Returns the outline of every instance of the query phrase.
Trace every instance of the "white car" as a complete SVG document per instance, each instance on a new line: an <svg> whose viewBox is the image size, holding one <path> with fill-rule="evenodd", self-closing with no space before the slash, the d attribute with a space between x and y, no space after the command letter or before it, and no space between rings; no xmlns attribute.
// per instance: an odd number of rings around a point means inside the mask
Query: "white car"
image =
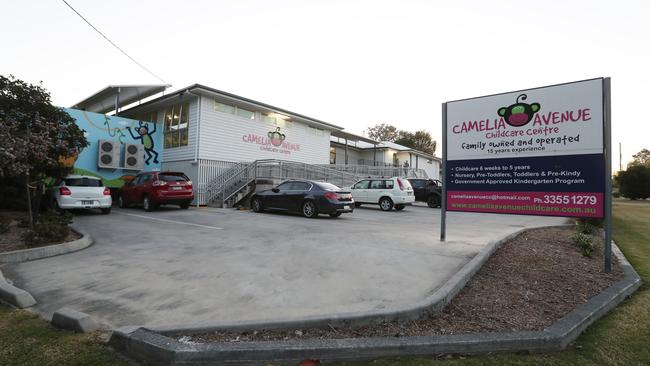
<svg viewBox="0 0 650 366"><path fill-rule="evenodd" d="M370 178L361 180L352 185L350 189L354 200L357 207L363 204L378 204L383 211L389 211L394 208L398 211L404 209L405 205L412 204L415 200L414 192L412 187L408 180L404 178L392 177L394 178Z"/></svg>
<svg viewBox="0 0 650 366"><path fill-rule="evenodd" d="M57 209L65 210L72 209L100 209L103 214L110 213L112 202L111 193L109 188L105 187L101 179L92 176L74 175L69 175L60 181L52 187L52 198Z"/></svg>

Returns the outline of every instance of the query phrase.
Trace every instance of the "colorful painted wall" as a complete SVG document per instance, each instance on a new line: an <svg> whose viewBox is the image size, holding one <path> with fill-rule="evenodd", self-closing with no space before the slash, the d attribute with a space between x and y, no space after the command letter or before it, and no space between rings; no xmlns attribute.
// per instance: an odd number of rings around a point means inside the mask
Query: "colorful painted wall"
<svg viewBox="0 0 650 366"><path fill-rule="evenodd" d="M133 170L98 168L98 141L103 140L119 141L123 145L127 143L136 143L144 145L144 171L153 171L160 170L161 166L163 143L163 128L159 124L148 122L142 122L131 119L65 108L66 112L75 119L78 126L82 129L89 144L77 157L68 160L68 164L74 164L74 174L82 174L101 177L107 187L118 188L124 184L125 179L139 173Z"/></svg>

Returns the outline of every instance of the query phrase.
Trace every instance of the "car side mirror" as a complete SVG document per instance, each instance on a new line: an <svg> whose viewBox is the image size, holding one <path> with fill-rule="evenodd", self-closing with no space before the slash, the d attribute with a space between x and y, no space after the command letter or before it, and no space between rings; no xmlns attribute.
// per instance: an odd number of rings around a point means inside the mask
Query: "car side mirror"
<svg viewBox="0 0 650 366"><path fill-rule="evenodd" d="M277 188L272 188L272 192L277 193L279 193L280 190L276 187Z"/></svg>

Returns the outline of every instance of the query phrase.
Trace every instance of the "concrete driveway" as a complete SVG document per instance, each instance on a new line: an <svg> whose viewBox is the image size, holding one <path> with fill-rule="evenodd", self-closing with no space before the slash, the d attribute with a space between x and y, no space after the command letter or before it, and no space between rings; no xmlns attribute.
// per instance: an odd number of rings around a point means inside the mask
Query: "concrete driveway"
<svg viewBox="0 0 650 366"><path fill-rule="evenodd" d="M337 219L326 217L307 219L292 215L205 208L185 210L171 208L149 213L136 209L114 209L110 215L83 213L75 216L75 221L95 238L93 247L75 253L3 267L3 272L18 286L31 292L38 302L36 310L47 316L64 305L88 313L110 326L139 325L162 326L169 325L282 319L400 307L423 299L437 289L489 242L522 228L563 223L564 219L543 217L456 213L448 214L447 242L438 242L440 210L423 207L408 207L402 212L382 212L376 207L363 207Z"/></svg>

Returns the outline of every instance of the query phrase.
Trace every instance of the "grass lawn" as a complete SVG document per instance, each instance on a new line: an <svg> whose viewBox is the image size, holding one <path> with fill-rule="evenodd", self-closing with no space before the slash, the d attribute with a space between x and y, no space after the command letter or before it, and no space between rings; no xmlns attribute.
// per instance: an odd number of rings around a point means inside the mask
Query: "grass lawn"
<svg viewBox="0 0 650 366"><path fill-rule="evenodd" d="M95 366L110 365L135 365L103 345L98 339L98 334L79 334L69 331L61 330L54 328L34 314L21 310L15 310L0 304L0 365L91 365Z"/></svg>
<svg viewBox="0 0 650 366"><path fill-rule="evenodd" d="M650 365L650 279L650 202L616 201L614 207L614 239L645 282L634 296L587 330L576 343L563 352L547 355L502 355L471 357L454 357L446 359L425 359L421 358L375 361L371 363L353 363L358 365L490 365ZM33 314L0 305L0 365L133 365L103 345L95 336L78 334L53 328Z"/></svg>
<svg viewBox="0 0 650 366"><path fill-rule="evenodd" d="M374 361L371 365L421 365L425 366L446 365L564 365L650 365L650 201L639 202L618 200L614 204L614 226L613 236L615 241L638 272L644 283L631 299L627 300L594 325L586 330L573 345L560 353L544 355L500 355L469 357L453 357L446 359L426 359L420 358ZM369 363L354 363L355 366Z"/></svg>

